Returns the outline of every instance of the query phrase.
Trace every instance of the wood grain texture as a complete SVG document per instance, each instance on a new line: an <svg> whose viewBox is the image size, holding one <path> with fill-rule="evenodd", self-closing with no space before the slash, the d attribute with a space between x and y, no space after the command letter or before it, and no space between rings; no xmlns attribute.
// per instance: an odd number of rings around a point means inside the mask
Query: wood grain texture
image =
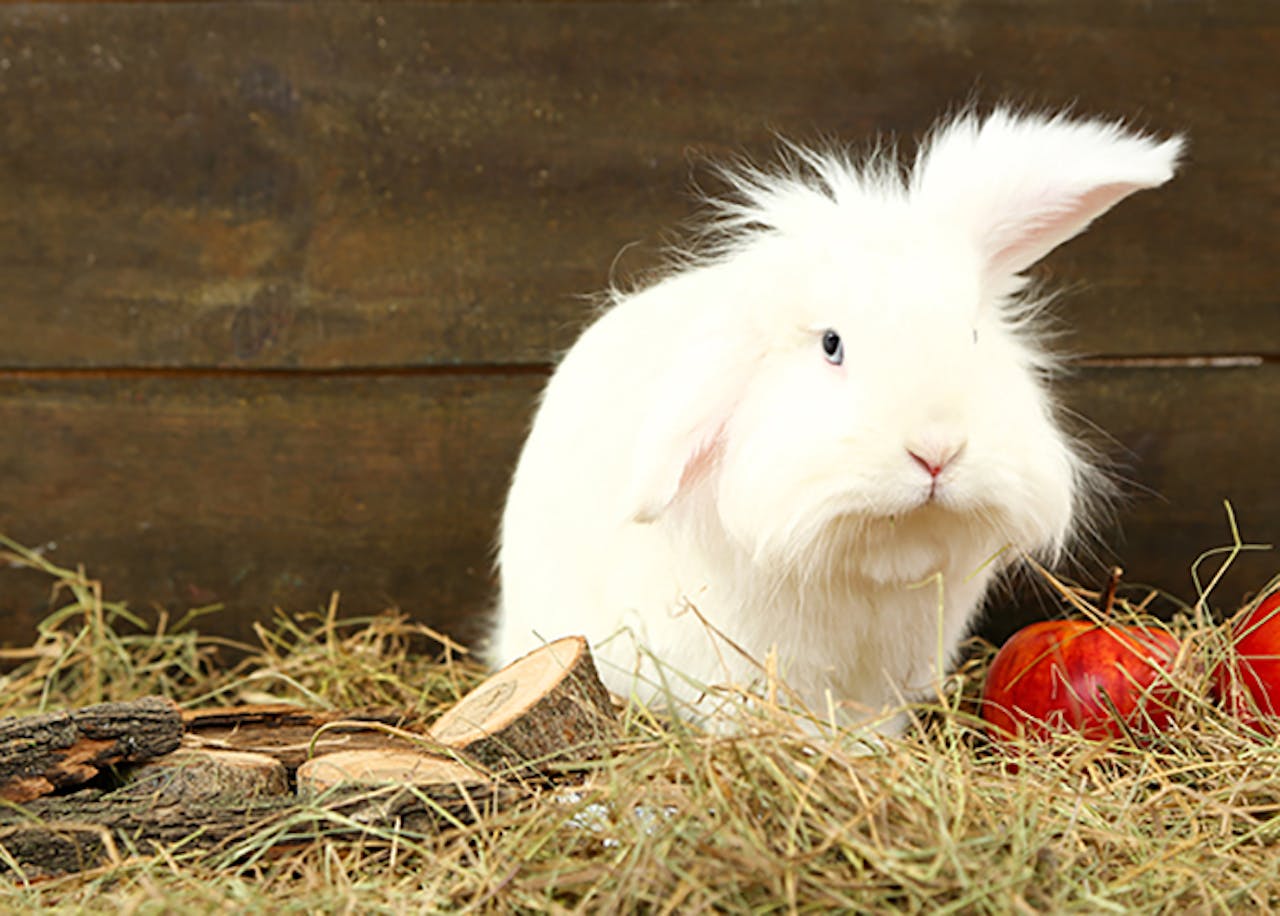
<svg viewBox="0 0 1280 916"><path fill-rule="evenodd" d="M156 602L175 608L224 601L229 632L251 638L251 621L269 619L273 606L308 611L326 604L331 591L342 591L342 613L355 616L398 604L407 612L466 636L463 618L480 614L490 601L490 556L501 500L539 382L536 377L253 377L199 377L41 380L0 383L0 476L12 484L0 489L0 530L29 544L57 541L56 557L85 561L113 593L144 609ZM12 590L4 591L4 630L27 633L47 608L48 582L13 574Z"/></svg>
<svg viewBox="0 0 1280 916"><path fill-rule="evenodd" d="M317 711L279 704L191 710L183 713L186 732L183 745L193 748L271 756L292 771L312 756L394 745L398 739L391 738L378 724L412 730L403 713L392 710L336 711Z"/></svg>
<svg viewBox="0 0 1280 916"><path fill-rule="evenodd" d="M428 734L442 746L479 763L494 775L511 774L523 777L581 768L584 761L600 759L620 734L618 718L610 694L601 681L584 637L569 635L542 646L501 669L461 699L433 724Z"/></svg>
<svg viewBox="0 0 1280 916"><path fill-rule="evenodd" d="M825 135L859 143L882 131L915 138L938 113L974 96L988 102L1001 97L1133 118L1157 131L1189 131L1193 148L1186 172L1165 190L1136 198L1047 262L1045 276L1087 290L1066 303L1075 349L1097 353L1278 352L1280 169L1280 9L1270 0L1139 3L1106 0L845 2L808 3L126 4L21 4L0 9L0 366L379 366L540 363L568 343L588 312L577 297L605 286L617 252L635 241L616 268L624 275L654 264L661 234L690 212L689 179L709 183L702 157L770 153L774 131L803 139Z"/></svg>
<svg viewBox="0 0 1280 916"><path fill-rule="evenodd" d="M148 795L155 806L176 805L232 799L237 802L264 797L279 797L289 793L289 774L284 763L273 756L248 752L205 748L181 747L174 751L134 767L126 768L125 778L134 797Z"/></svg>

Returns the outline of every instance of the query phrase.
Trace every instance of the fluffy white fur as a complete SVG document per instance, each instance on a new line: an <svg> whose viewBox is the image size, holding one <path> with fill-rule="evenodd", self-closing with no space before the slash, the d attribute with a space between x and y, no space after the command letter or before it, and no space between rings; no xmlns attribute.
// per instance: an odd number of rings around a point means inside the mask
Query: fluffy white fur
<svg viewBox="0 0 1280 916"><path fill-rule="evenodd" d="M504 664L547 640L577 632L590 638L606 683L618 694L684 700L695 715L715 709L707 685L760 682L766 658L811 711L845 721L864 720L930 689L974 620L993 576L1023 554L1055 555L1069 537L1092 486L1090 464L1058 427L1044 375L1051 362L1037 339L1021 273L1127 195L1171 178L1182 140L1153 141L1112 123L1018 114L1001 108L987 117L967 114L937 126L906 175L885 155L859 167L840 155L793 148L791 166L776 173L737 169L734 199L720 202L706 252L639 292L615 293L611 305L568 352L549 383L516 471L503 518L500 549L501 595L489 660ZM841 335L845 360L834 366L822 348L828 328Z"/></svg>

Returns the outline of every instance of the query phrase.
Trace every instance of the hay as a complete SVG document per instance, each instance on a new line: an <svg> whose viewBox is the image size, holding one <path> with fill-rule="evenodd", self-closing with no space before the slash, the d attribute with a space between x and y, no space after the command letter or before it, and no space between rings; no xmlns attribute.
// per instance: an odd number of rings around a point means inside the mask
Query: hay
<svg viewBox="0 0 1280 916"><path fill-rule="evenodd" d="M747 911L1052 912L1267 910L1280 904L1280 744L1247 731L1206 701L1207 666L1225 641L1200 600L1168 623L1188 646L1171 677L1181 694L1177 726L1144 745L1125 739L1102 744L1066 737L1050 746L992 747L974 713L991 647L983 646L938 689L937 701L913 708L918 727L869 754L845 738L813 740L767 707L744 711L741 737L714 736L671 725L645 709L628 710L625 745L584 773L582 785L549 791L479 823L429 837L373 829L358 842L317 835L303 847L283 843L279 833L254 837L218 862L178 849L145 858L117 848L112 864L89 873L28 885L13 879L0 889L3 911L214 912L249 909L276 912ZM336 601L317 615L283 615L258 630L259 645L230 647L195 630L202 615L147 627L80 570L68 570L5 540L6 561L46 572L58 603L30 649L4 654L8 670L0 680L0 713L23 713L161 693L188 705L284 699L315 707L396 706L428 720L480 681L480 669L446 641L442 658L426 658L413 647L437 635L397 614L343 621ZM1058 585L1081 612L1097 613L1098 596ZM1145 605L1119 598L1111 616L1141 618ZM218 664L228 647L244 656L232 666Z"/></svg>

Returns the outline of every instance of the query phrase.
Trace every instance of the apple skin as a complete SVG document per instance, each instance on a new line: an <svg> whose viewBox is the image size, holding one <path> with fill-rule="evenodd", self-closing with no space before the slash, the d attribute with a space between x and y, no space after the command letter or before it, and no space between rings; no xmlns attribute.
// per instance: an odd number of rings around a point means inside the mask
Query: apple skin
<svg viewBox="0 0 1280 916"><path fill-rule="evenodd" d="M1274 735L1280 725L1276 718L1280 713L1280 590L1267 596L1251 611L1238 618L1232 626L1232 645L1226 657L1215 666L1211 673L1211 695L1248 727L1265 735Z"/></svg>
<svg viewBox="0 0 1280 916"><path fill-rule="evenodd" d="M1083 620L1062 620L1033 623L1014 634L999 650L990 667L984 689L982 711L989 735L1000 740L1021 735L1044 739L1056 733L1076 732L1096 741L1124 734L1115 712L1135 734L1166 728L1172 719L1171 704L1161 700L1171 698L1172 688L1160 678L1160 669L1169 670L1179 652L1180 640L1160 628L1124 625L1105 625Z"/></svg>

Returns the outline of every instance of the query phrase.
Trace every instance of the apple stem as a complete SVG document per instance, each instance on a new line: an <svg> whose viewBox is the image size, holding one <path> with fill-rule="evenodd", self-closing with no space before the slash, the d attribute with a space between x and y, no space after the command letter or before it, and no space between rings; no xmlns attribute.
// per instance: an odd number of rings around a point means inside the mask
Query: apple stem
<svg viewBox="0 0 1280 916"><path fill-rule="evenodd" d="M1118 566L1113 566L1111 570L1102 597L1102 604L1101 613L1103 617L1109 617L1112 611L1118 587L1124 571Z"/></svg>

